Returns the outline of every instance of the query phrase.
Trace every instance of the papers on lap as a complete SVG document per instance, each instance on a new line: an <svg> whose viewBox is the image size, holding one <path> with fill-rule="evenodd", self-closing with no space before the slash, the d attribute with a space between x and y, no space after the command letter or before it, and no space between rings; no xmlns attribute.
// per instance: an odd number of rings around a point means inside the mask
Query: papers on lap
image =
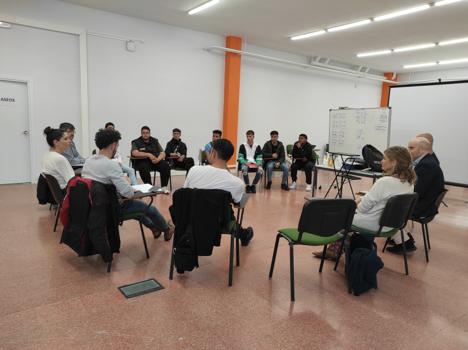
<svg viewBox="0 0 468 350"><path fill-rule="evenodd" d="M258 165L255 163L247 163L248 168L258 168Z"/></svg>
<svg viewBox="0 0 468 350"><path fill-rule="evenodd" d="M132 187L135 191L139 191L143 193L164 193L164 192L161 187L152 186L151 184L141 184L139 185L133 185Z"/></svg>

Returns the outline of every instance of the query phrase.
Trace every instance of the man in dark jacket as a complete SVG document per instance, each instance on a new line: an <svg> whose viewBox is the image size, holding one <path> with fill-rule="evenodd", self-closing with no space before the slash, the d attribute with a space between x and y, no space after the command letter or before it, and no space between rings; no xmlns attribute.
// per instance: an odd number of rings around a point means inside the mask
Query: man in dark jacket
<svg viewBox="0 0 468 350"><path fill-rule="evenodd" d="M165 160L166 155L159 142L156 138L151 137L150 127L144 125L141 129L141 137L138 138L132 141L132 149L131 153L132 157L139 158L134 160L134 164L140 175L144 183L152 184L150 172L154 170L159 172L161 177L161 186L165 193L169 193L167 186L169 181L170 171L169 165Z"/></svg>
<svg viewBox="0 0 468 350"><path fill-rule="evenodd" d="M270 189L272 182L272 173L274 168L280 168L283 174L282 176L281 189L287 191L289 190L288 184L288 173L289 169L285 161L285 149L283 143L278 140L278 131L271 131L270 134L271 140L266 142L262 150L264 163L264 167L266 170L267 178L267 182L266 189Z"/></svg>
<svg viewBox="0 0 468 350"><path fill-rule="evenodd" d="M409 142L408 146L412 159L417 178L414 190L418 195L418 200L413 212L413 217L425 217L434 215L438 212L435 203L437 198L444 189L444 176L437 159L433 156L431 144L426 138L420 137L416 137ZM395 235L394 238L396 245L392 247L387 248L388 251L397 253L402 251L403 247L403 243L399 235ZM407 251L415 250L414 239L409 233L404 242Z"/></svg>
<svg viewBox="0 0 468 350"><path fill-rule="evenodd" d="M300 134L298 142L295 143L292 152L292 156L293 162L291 166L291 173L292 183L289 189L296 189L297 173L298 170L302 169L305 171L306 179L306 191L312 191L312 172L315 162L315 158L314 154L313 147L307 140L307 134Z"/></svg>
<svg viewBox="0 0 468 350"><path fill-rule="evenodd" d="M185 143L181 141L181 130L177 128L173 128L173 137L167 144L165 150L166 158L171 168L181 168L187 171L193 166L194 166L194 162L193 158L187 157L187 147Z"/></svg>

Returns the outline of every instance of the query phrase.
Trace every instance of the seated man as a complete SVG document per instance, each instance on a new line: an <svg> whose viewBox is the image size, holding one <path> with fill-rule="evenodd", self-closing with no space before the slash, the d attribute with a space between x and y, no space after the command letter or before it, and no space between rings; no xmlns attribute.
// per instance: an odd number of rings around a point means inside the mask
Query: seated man
<svg viewBox="0 0 468 350"><path fill-rule="evenodd" d="M267 175L267 182L266 189L271 189L273 168L281 168L282 172L283 172L281 185L281 189L286 191L290 190L287 184L288 180L288 173L289 169L285 161L285 151L284 146L282 142L278 141L278 131L271 131L270 135L272 140L266 142L262 150L263 155L264 165Z"/></svg>
<svg viewBox="0 0 468 350"><path fill-rule="evenodd" d="M132 149L131 153L132 157L139 158L134 160L135 168L139 171L142 181L147 184L152 184L150 171L154 170L159 172L161 177L161 186L166 194L170 192L167 188L168 181L169 183L170 169L168 163L164 160L166 155L157 139L152 137L148 126L143 126L141 129L141 137L138 138L132 141Z"/></svg>
<svg viewBox="0 0 468 350"><path fill-rule="evenodd" d="M194 167L194 162L193 158L187 157L187 147L185 143L181 141L181 130L176 127L173 131L173 138L167 143L165 151L168 162L171 168L176 167L185 169L187 172L193 165Z"/></svg>
<svg viewBox="0 0 468 350"><path fill-rule="evenodd" d="M243 177L246 187L246 193L256 193L256 185L260 180L263 174L263 170L261 166L263 160L262 155L262 151L260 145L254 143L254 130L248 130L246 134L247 138L247 142L240 145L238 159L239 165L242 172ZM256 174L254 179L252 185L249 185L249 179L248 172L255 172Z"/></svg>
<svg viewBox="0 0 468 350"><path fill-rule="evenodd" d="M217 129L215 130L213 130L212 135L212 141L211 141L205 145L204 150L206 154L207 157L210 152L213 144L213 142L214 142L219 139L220 139L222 135L222 131Z"/></svg>
<svg viewBox="0 0 468 350"><path fill-rule="evenodd" d="M119 151L117 150L115 155L113 159L112 160L117 162L120 166L121 167L123 172L129 177L131 185L136 185L137 181L134 169L130 168L130 167L125 165L122 163L122 159ZM115 130L115 125L111 122L109 122L105 124L105 129Z"/></svg>
<svg viewBox="0 0 468 350"><path fill-rule="evenodd" d="M306 191L312 191L312 172L315 162L315 158L313 148L311 144L307 140L307 134L299 134L299 141L295 143L292 152L292 156L293 162L291 166L291 173L292 183L289 189L296 189L297 171L301 169L304 169L306 177Z"/></svg>
<svg viewBox="0 0 468 350"><path fill-rule="evenodd" d="M430 145L431 148L430 153L436 160L439 164L440 163L436 155L433 150L433 145L434 141L433 136L431 133L422 133L415 136L417 137L421 137L426 139L429 141Z"/></svg>
<svg viewBox="0 0 468 350"><path fill-rule="evenodd" d="M99 153L91 157L86 161L82 171L82 177L91 179L104 184L113 184L116 188L118 195L124 198L132 198L134 195L134 190L125 179L121 167L115 162L111 160L115 156L121 136L117 130L101 129L96 133L95 140L96 145L99 149ZM142 222L147 227L151 230L155 238L159 238L162 232L164 232L164 239L169 242L174 232L174 227L169 221L168 223L155 207L151 206L146 213L146 215ZM144 212L148 205L143 201L131 199L123 202L120 207L122 215L126 214Z"/></svg>
<svg viewBox="0 0 468 350"><path fill-rule="evenodd" d="M426 138L416 137L409 142L408 147L413 163L414 168L417 178L414 188L414 192L418 193L418 200L412 214L413 217L424 217L434 215L438 212L435 203L436 199L445 188L444 177L442 170L437 160L431 153L432 148L430 143ZM398 253L403 251L403 243L400 235L395 235L393 238L395 245L386 249L390 252ZM413 238L410 233L405 233L405 245L406 251L412 251L416 250Z"/></svg>
<svg viewBox="0 0 468 350"><path fill-rule="evenodd" d="M231 142L226 139L221 139L214 141L211 150L208 156L210 165L206 166L194 166L188 174L183 187L186 188L209 189L218 189L227 191L231 193L233 201L236 203L240 202L244 193L244 184L239 178L231 174L227 167L227 163L234 153L234 148ZM248 245L253 236L253 230L240 230L241 234L241 242L243 246Z"/></svg>
<svg viewBox="0 0 468 350"><path fill-rule="evenodd" d="M73 169L78 169L82 168L84 163L86 159L80 155L73 140L75 135L75 128L73 124L66 122L60 124L59 128L68 134L68 138L70 139L70 146L62 154L70 163Z"/></svg>

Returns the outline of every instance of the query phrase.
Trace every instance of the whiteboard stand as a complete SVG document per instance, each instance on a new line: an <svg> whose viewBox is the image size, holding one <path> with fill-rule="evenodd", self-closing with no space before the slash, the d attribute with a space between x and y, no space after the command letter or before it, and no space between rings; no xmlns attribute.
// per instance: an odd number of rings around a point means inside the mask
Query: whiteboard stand
<svg viewBox="0 0 468 350"><path fill-rule="evenodd" d="M325 199L333 187L336 186L337 190L335 198L342 198L343 188L346 182L348 183L354 200L355 197L351 182L353 180L358 179L360 180L361 178L353 176L349 174L354 165L355 162L359 155L342 154L334 153L330 153L332 157L333 163L333 169L335 176L333 181L329 187L324 197ZM342 163L341 167L338 170L335 165L335 160L338 155L341 159Z"/></svg>

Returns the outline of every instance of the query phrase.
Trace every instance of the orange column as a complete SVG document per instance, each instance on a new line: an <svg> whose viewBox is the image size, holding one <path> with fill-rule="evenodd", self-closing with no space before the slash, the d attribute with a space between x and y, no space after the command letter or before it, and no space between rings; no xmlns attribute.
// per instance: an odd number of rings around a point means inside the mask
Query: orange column
<svg viewBox="0 0 468 350"><path fill-rule="evenodd" d="M390 86L393 84L384 82L382 83L382 87L381 98L380 107L388 107L389 98ZM393 80L393 77L394 73L388 72L383 74L387 80Z"/></svg>
<svg viewBox="0 0 468 350"><path fill-rule="evenodd" d="M239 103L240 83L241 55L235 53L225 52L225 70L224 93L223 129L223 138L227 138L233 143L235 150L235 154L237 154L237 144L238 122ZM237 50L242 50L242 41L241 37L229 36L226 39L226 47ZM236 156L233 156L228 165L232 165L236 163Z"/></svg>

